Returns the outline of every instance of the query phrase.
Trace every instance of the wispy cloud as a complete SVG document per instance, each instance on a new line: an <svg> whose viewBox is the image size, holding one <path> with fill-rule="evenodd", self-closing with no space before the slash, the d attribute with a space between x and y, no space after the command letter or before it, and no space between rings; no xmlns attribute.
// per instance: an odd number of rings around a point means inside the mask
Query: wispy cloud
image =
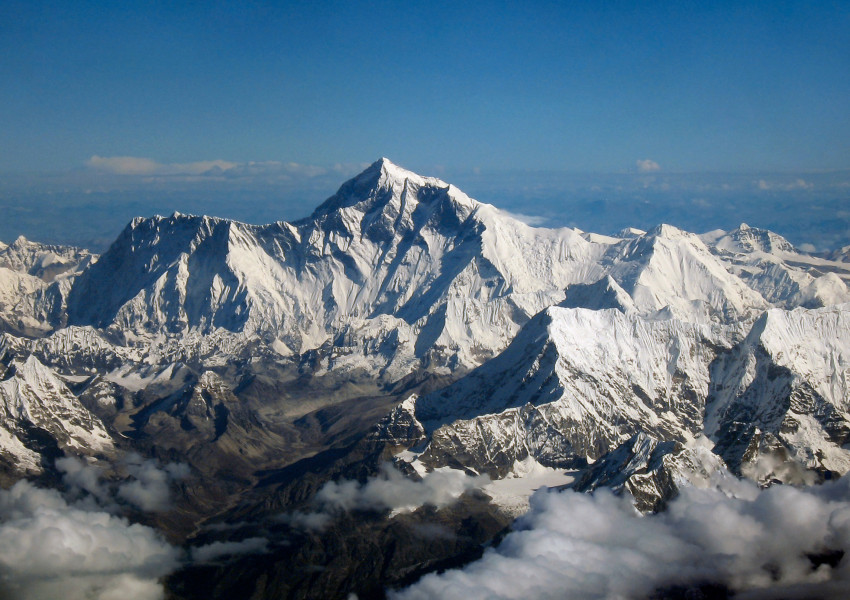
<svg viewBox="0 0 850 600"><path fill-rule="evenodd" d="M261 554L267 552L269 543L267 539L259 537L252 537L237 542L227 541L218 541L208 544L191 548L191 554L192 560L197 563L206 563L213 562L222 557L227 556L251 554Z"/></svg>
<svg viewBox="0 0 850 600"><path fill-rule="evenodd" d="M94 155L86 161L86 166L92 171L127 177L206 178L240 179L262 177L308 179L333 174L345 176L355 173L365 168L368 164L338 164L328 167L294 162L268 161L235 162L218 159L184 163L165 163L146 157L123 156L105 157Z"/></svg>
<svg viewBox="0 0 850 600"><path fill-rule="evenodd" d="M163 176L174 175L199 175L220 174L237 167L237 163L221 160L212 160L187 163L161 163L149 158L128 156L104 157L94 155L85 164L90 168L118 175L144 175L148 176L157 175Z"/></svg>
<svg viewBox="0 0 850 600"><path fill-rule="evenodd" d="M654 172L660 171L661 167L656 161L649 159L639 159L636 161L636 165L639 171L643 173Z"/></svg>
<svg viewBox="0 0 850 600"><path fill-rule="evenodd" d="M814 189L814 184L801 178L797 178L791 181L772 181L764 179L758 180L757 185L758 189L764 191L786 191L809 190Z"/></svg>
<svg viewBox="0 0 850 600"><path fill-rule="evenodd" d="M485 485L491 480L486 476L478 477L468 476L462 471L446 468L433 471L418 481L409 478L391 466L385 465L380 475L364 484L351 480L327 483L317 494L316 498L320 505L347 510L376 510L389 509L402 512L414 510L426 504L441 507L451 503L468 490Z"/></svg>
<svg viewBox="0 0 850 600"><path fill-rule="evenodd" d="M393 594L394 600L415 600L435 597L464 600L483 599L566 598L600 599L611 598L634 599L652 597L656 592L676 586L690 588L708 584L732 590L737 598L845 598L850 579L850 480L801 489L780 485L762 491L749 482L729 480L722 488L685 489L663 514L640 516L627 498L619 498L604 490L591 494L540 492L532 497L532 507L500 545L463 569L428 575L411 588ZM832 555L832 562L816 559Z"/></svg>
<svg viewBox="0 0 850 600"><path fill-rule="evenodd" d="M501 212L512 218L534 227L538 227L544 225L550 220L546 217L513 212L507 210L501 209Z"/></svg>
<svg viewBox="0 0 850 600"><path fill-rule="evenodd" d="M137 455L131 455L125 459L126 468L130 476L131 480L119 486L117 494L120 498L147 512L156 512L168 510L171 506L171 488L174 482L184 479L189 476L189 467L183 463L171 463L161 466L154 460L144 459Z"/></svg>

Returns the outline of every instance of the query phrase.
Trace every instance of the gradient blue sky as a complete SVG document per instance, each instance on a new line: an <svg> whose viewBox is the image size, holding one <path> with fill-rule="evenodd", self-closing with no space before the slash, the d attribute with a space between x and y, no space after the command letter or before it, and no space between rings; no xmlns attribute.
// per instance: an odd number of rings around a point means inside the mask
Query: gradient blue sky
<svg viewBox="0 0 850 600"><path fill-rule="evenodd" d="M370 161L384 155L417 170L442 165L470 168L534 168L608 172L633 169L638 159L652 159L667 171L831 169L850 167L850 8L849 2L255 2L52 2L4 0L0 7L0 171L34 171L79 168L93 155L147 157L167 163L222 159L235 162L279 160L321 165Z"/></svg>
<svg viewBox="0 0 850 600"><path fill-rule="evenodd" d="M811 241L826 222L830 243L850 242L850 2L509 2L140 2L4 0L0 4L0 212L0 240L21 233L40 239L106 242L133 216L176 210L217 214L254 222L303 217L364 165L383 155L412 170L452 181L473 196L552 223L613 230L627 216L644 228L665 217L664 202L678 204L683 226L706 229L732 226L747 202L771 212L770 200L782 195L785 235L795 234L796 212L812 222L811 207L822 211L799 240ZM73 212L82 205L90 207L83 221Z"/></svg>

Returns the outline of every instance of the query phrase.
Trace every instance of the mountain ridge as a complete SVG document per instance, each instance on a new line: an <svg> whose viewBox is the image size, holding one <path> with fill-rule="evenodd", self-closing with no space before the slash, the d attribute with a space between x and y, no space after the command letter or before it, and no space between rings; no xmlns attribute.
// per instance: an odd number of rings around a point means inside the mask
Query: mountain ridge
<svg viewBox="0 0 850 600"><path fill-rule="evenodd" d="M492 483L471 490L450 509L431 507L459 529L484 522L490 537L521 509L536 485L567 485L584 492L602 487L633 495L641 511L659 511L684 486L708 485L714 477L748 477L762 485L812 483L850 471L848 383L850 379L849 266L844 262L801 252L774 233L748 226L696 235L668 224L611 236L530 226L436 178L423 177L381 159L353 178L303 220L255 225L209 216L173 214L132 220L102 256L19 240L0 249L0 281L0 473L6 481L35 476L56 483L64 477L55 460L76 456L120 481L127 455L186 464L191 475L175 487L176 509L149 519L176 539L240 544L246 534L298 540L291 552L319 543L323 532L295 533L301 521L347 523L339 514L310 516L323 484L354 494L395 480L387 461L412 485L443 478L489 475ZM235 567L254 578L286 568L269 562L253 568L229 557L219 573ZM282 542L267 551L275 557L287 553ZM326 534L345 537L336 524Z"/></svg>

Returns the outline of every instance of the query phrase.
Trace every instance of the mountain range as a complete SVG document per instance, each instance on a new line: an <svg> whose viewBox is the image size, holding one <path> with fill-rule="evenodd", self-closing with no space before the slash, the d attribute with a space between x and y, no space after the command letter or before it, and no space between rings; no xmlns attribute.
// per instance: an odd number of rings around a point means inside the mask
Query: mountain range
<svg viewBox="0 0 850 600"><path fill-rule="evenodd" d="M266 539L260 558L224 552L214 564L185 564L166 584L174 598L225 597L250 580L254 597L381 596L385 587L409 584L423 573L468 561L527 508L531 491L544 485L630 493L641 512L659 512L686 487L703 487L720 477L747 478L761 485L808 485L841 477L850 469L850 266L845 249L817 256L800 251L776 233L748 226L696 235L663 223L650 231L630 229L613 236L532 226L435 178L422 177L381 158L300 221L253 225L207 216L175 215L133 219L103 255L19 239L0 248L0 482L7 487L24 478L73 492L65 460L82 459L115 489L126 489L136 458L186 466L186 476L167 478L174 498L170 509L146 514L124 502L122 511L185 547ZM426 506L407 512L378 499L376 481L396 483L395 477L426 486L442 477L463 483L456 495L423 496ZM360 523L351 515L362 510L368 497L372 516ZM309 577L297 568L321 564ZM366 543L374 556L360 560ZM423 546L421 530L434 533ZM347 559L334 558L333 543Z"/></svg>

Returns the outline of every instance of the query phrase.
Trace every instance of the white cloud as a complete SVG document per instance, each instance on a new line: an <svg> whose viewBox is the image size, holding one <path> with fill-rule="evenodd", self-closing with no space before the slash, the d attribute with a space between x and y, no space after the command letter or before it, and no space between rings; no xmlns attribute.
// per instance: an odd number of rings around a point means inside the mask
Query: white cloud
<svg viewBox="0 0 850 600"><path fill-rule="evenodd" d="M323 176L346 176L355 174L366 166L358 164L337 164L329 168L295 162L263 161L236 162L221 160L210 160L185 163L162 163L150 158L127 156L105 157L94 155L86 161L86 166L93 171L115 175L134 177L141 179L162 178L193 181L220 178L228 180L238 179L262 178L286 181L290 179L308 180Z"/></svg>
<svg viewBox="0 0 850 600"><path fill-rule="evenodd" d="M761 178L757 183L758 189L764 191L786 191L809 190L814 188L815 185L801 178L798 178L792 181L769 181Z"/></svg>
<svg viewBox="0 0 850 600"><path fill-rule="evenodd" d="M141 600L160 600L164 592L157 580L178 567L179 551L168 544L152 529L97 510L87 510L75 505L69 505L56 491L37 488L23 479L8 490L0 491L0 597L18 600L105 600L131 598Z"/></svg>
<svg viewBox="0 0 850 600"><path fill-rule="evenodd" d="M171 506L171 493L174 483L189 476L189 467L182 463L169 463L163 466L153 459L144 459L138 454L132 453L127 455L119 466L124 471L125 479L119 482L109 483L103 480L100 468L75 457L67 457L56 460L57 469L63 473L63 481L73 499L96 499L95 503L117 513L120 509L115 500L120 500L144 511L157 512L168 510Z"/></svg>
<svg viewBox="0 0 850 600"><path fill-rule="evenodd" d="M736 598L845 598L850 581L850 481L844 480L810 488L776 486L762 491L748 482L728 482L724 489L685 489L663 514L641 516L626 498L617 498L605 489L593 494L540 492L533 496L531 510L515 523L515 528L498 547L488 550L482 558L464 568L426 576L414 586L390 595L396 600L435 598L471 600L481 599L570 598L594 599L617 598L624 600L650 597L658 590L678 585L716 584L725 586L736 593ZM847 552L834 568L825 563L815 567L808 557L829 551Z"/></svg>
<svg viewBox="0 0 850 600"><path fill-rule="evenodd" d="M85 164L90 168L118 175L145 176L188 175L212 175L221 174L238 166L237 163L221 160L200 161L188 163L161 163L149 158L128 156L104 157L93 155Z"/></svg>
<svg viewBox="0 0 850 600"><path fill-rule="evenodd" d="M330 481L320 489L316 496L317 503L323 506L345 510L377 510L390 509L395 512L407 512L415 510L424 505L443 507L453 502L468 490L485 485L491 481L487 476L472 477L459 470L444 468L433 471L418 481L409 478L386 463L379 476L368 480L364 485L352 480Z"/></svg>
<svg viewBox="0 0 850 600"><path fill-rule="evenodd" d="M167 510L171 507L171 486L174 481L182 479L189 475L189 467L182 463L170 463L161 468L155 460L143 460L139 455L130 455L125 459L127 471L133 480L119 485L117 493L118 497L145 511L155 512Z"/></svg>
<svg viewBox="0 0 850 600"><path fill-rule="evenodd" d="M151 174L155 172L161 165L150 159L135 157L102 157L94 155L86 163L88 167L95 169L118 174L136 175Z"/></svg>
<svg viewBox="0 0 850 600"><path fill-rule="evenodd" d="M101 481L101 471L95 466L88 464L84 461L75 457L64 457L56 460L55 464L58 470L63 473L63 481L73 495L78 496L89 493L98 500L103 501L108 500L110 493L108 489Z"/></svg>
<svg viewBox="0 0 850 600"><path fill-rule="evenodd" d="M640 159L636 161L636 165L639 171L643 173L660 171L661 167L656 161L649 159Z"/></svg>
<svg viewBox="0 0 850 600"><path fill-rule="evenodd" d="M515 213L504 209L500 209L501 212L511 218L515 219L533 227L537 227L545 225L548 221L547 217L533 215L529 215L521 213Z"/></svg>
<svg viewBox="0 0 850 600"><path fill-rule="evenodd" d="M261 554L268 551L268 540L260 537L253 537L237 542L224 542L218 541L208 544L192 548L191 555L194 562L203 563L214 561L221 557L225 556L249 554Z"/></svg>
<svg viewBox="0 0 850 600"><path fill-rule="evenodd" d="M314 500L318 511L289 513L278 516L278 520L303 529L322 530L331 522L333 514L340 511L367 510L383 511L388 509L394 514L413 511L425 505L441 508L454 502L466 491L484 486L492 481L486 476L472 477L459 470L447 468L437 469L417 481L409 478L387 463L383 466L380 474L363 483L353 480L331 481L321 487Z"/></svg>
<svg viewBox="0 0 850 600"><path fill-rule="evenodd" d="M307 512L297 511L293 513L288 513L278 516L277 519L279 522L286 523L295 528L304 529L314 531L323 531L327 525L329 525L332 519L331 515L323 512Z"/></svg>

